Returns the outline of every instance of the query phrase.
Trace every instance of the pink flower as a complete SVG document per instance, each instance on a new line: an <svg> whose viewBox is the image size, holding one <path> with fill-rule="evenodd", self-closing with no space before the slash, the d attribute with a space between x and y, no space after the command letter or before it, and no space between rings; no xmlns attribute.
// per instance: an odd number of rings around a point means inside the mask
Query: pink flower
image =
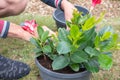
<svg viewBox="0 0 120 80"><path fill-rule="evenodd" d="M92 6L90 8L90 12L92 12L92 11L96 5L101 3L101 0L92 0Z"/></svg>
<svg viewBox="0 0 120 80"><path fill-rule="evenodd" d="M92 7L95 7L96 5L101 3L101 0L92 0Z"/></svg>
<svg viewBox="0 0 120 80"><path fill-rule="evenodd" d="M25 21L23 25L22 24L22 28L26 31L27 31L32 34L34 34L34 29L39 25L35 23L37 22L35 20L31 20L29 21Z"/></svg>

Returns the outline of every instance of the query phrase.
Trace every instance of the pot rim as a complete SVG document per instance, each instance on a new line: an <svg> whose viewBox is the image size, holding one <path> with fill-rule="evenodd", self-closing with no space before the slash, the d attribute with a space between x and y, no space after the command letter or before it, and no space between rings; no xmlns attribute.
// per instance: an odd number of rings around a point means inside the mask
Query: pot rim
<svg viewBox="0 0 120 80"><path fill-rule="evenodd" d="M55 9L53 13L53 15L52 15L55 20L64 24L66 24L66 22L60 20L54 15L56 15L55 12L57 11L61 11L59 12L64 13L59 9ZM85 7L77 5L75 5L75 7L79 7L85 9L87 11L89 12L87 13L90 13L88 9ZM65 19L65 21L66 21L66 20Z"/></svg>

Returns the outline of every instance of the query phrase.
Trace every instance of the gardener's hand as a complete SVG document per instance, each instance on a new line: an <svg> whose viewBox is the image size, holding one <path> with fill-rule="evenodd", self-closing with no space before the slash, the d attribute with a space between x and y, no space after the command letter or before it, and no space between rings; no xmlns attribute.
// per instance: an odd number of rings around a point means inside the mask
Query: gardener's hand
<svg viewBox="0 0 120 80"><path fill-rule="evenodd" d="M23 29L22 29L20 25L17 25L13 23L10 23L9 31L8 32L8 36L10 37L14 37L19 38L24 40L29 41L31 37L35 36L31 34Z"/></svg>
<svg viewBox="0 0 120 80"><path fill-rule="evenodd" d="M72 13L73 15L73 10L76 9L73 4L72 4L66 0L62 0L61 5L61 7L64 11L65 18L67 21L71 21L71 18L73 17ZM68 30L68 27L67 28Z"/></svg>
<svg viewBox="0 0 120 80"><path fill-rule="evenodd" d="M62 0L61 5L61 7L64 11L65 17L66 20L70 21L72 17L73 10L76 9L73 4L72 4L66 0Z"/></svg>

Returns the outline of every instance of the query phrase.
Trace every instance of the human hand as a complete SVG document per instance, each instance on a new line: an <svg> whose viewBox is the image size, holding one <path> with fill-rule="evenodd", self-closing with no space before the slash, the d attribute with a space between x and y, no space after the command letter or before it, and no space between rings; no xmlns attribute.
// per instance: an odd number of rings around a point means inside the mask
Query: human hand
<svg viewBox="0 0 120 80"><path fill-rule="evenodd" d="M10 22L9 30L8 33L8 37L10 37L19 38L24 40L29 41L32 36L33 38L33 34L29 33L29 32L24 30L24 29L21 28L21 26L14 23L12 23Z"/></svg>
<svg viewBox="0 0 120 80"><path fill-rule="evenodd" d="M61 4L61 8L64 10L65 20L70 21L71 21L72 16L73 18L73 13L74 9L77 10L74 5L69 2L66 0L62 0ZM69 27L66 28L69 29Z"/></svg>

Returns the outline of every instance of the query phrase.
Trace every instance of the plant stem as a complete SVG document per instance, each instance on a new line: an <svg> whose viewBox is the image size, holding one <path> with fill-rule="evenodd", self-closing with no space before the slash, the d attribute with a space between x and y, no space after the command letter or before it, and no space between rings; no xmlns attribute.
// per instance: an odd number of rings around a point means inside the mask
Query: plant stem
<svg viewBox="0 0 120 80"><path fill-rule="evenodd" d="M44 60L47 61L47 59L45 55L42 56L44 56Z"/></svg>

